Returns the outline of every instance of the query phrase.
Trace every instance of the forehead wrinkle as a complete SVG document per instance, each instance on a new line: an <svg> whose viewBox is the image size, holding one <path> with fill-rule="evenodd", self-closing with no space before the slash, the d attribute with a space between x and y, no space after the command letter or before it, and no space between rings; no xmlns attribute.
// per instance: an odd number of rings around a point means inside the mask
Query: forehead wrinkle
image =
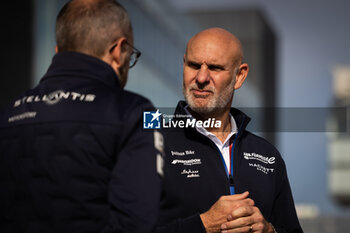
<svg viewBox="0 0 350 233"><path fill-rule="evenodd" d="M192 57L192 56L196 59L198 58L207 60L207 62L222 63L226 59L235 63L242 60L242 47L240 42L234 35L227 31L223 29L219 28L210 28L199 33L192 37L188 43L186 49L186 55Z"/></svg>
<svg viewBox="0 0 350 233"><path fill-rule="evenodd" d="M206 63L213 63L218 64L223 62L223 57L227 56L227 53L222 52L226 50L226 48L221 47L221 48L216 44L211 42L201 41L197 42L199 43L195 42L190 46L189 47L187 55L188 55L189 59L193 60L197 62Z"/></svg>
<svg viewBox="0 0 350 233"><path fill-rule="evenodd" d="M187 56L188 61L193 62L200 64L204 63L209 66L210 65L215 65L224 66L232 62L229 62L233 60L230 57L230 53L226 53L227 49L225 48L219 48L215 45L211 44L206 44L202 46L200 46L202 45L189 47L188 51Z"/></svg>

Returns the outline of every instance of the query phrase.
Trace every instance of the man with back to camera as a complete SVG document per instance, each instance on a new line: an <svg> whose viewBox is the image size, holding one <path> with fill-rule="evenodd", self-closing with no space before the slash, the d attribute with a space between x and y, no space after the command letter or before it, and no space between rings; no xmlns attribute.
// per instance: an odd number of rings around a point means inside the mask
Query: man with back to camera
<svg viewBox="0 0 350 233"><path fill-rule="evenodd" d="M194 119L203 123L207 121L214 122L207 128L197 125L190 127L164 131L166 142L163 188L158 232L176 232L180 233L201 232L253 232L266 233L279 232L298 233L302 232L296 213L284 162L278 151L269 143L263 139L245 130L250 118L237 109L231 107L235 90L241 87L248 73L248 64L242 63L243 53L241 43L236 37L226 30L219 28L210 28L199 33L192 37L188 43L184 57L183 76L183 92L186 102L180 101L175 111L175 121L181 121L188 122Z"/></svg>
<svg viewBox="0 0 350 233"><path fill-rule="evenodd" d="M136 62L140 54L133 46L133 34L130 21L125 8L113 0L73 0L64 5L57 18L56 27L57 53L53 58L51 65L37 87L28 91L9 105L0 115L0 232L44 233L57 232L77 233L94 232L136 232L141 233L152 232L158 218L161 180L159 175L162 171L156 167L156 161L163 152L163 137L158 131L142 131L142 110L154 107L147 99L123 90L127 80L128 71Z"/></svg>

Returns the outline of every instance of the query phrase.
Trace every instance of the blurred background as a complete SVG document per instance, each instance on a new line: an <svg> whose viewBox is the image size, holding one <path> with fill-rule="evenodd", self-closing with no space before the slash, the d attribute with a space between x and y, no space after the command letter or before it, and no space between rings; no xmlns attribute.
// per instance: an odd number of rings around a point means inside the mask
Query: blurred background
<svg viewBox="0 0 350 233"><path fill-rule="evenodd" d="M347 22L350 22L350 2L345 0L310 0L306 1L254 0L119 0L128 11L134 27L135 47L142 51L142 55L137 65L130 70L127 89L148 97L158 108L174 108L182 96L182 60L187 41L196 33L206 28L216 26L225 28L233 33L243 42L245 61L251 66L248 78L243 87L236 92L233 106L246 108L253 119L251 129L274 143L285 159L297 209L298 215L305 232L310 233L322 233L349 232L350 222L350 134L349 126L350 118L350 50L348 46L350 39L350 29ZM54 26L57 13L67 1L61 0L28 0L20 3L16 1L6 1L1 8L1 57L0 106L3 106L27 89L37 84L46 71L54 54L55 40ZM296 127L311 124L311 128Z"/></svg>

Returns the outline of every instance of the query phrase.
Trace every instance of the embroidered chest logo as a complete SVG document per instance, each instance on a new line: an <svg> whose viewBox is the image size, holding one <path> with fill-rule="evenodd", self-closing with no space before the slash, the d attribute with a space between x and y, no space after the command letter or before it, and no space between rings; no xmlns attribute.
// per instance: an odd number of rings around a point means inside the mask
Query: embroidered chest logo
<svg viewBox="0 0 350 233"><path fill-rule="evenodd" d="M196 165L201 164L201 160L199 159L192 159L186 160L174 159L172 162L172 164L180 164L188 166Z"/></svg>
<svg viewBox="0 0 350 233"><path fill-rule="evenodd" d="M269 174L270 172L273 173L275 169L273 168L268 168L263 166L259 164L253 163L248 163L249 166L255 168L256 168L257 171L260 171L264 173L265 174Z"/></svg>
<svg viewBox="0 0 350 233"><path fill-rule="evenodd" d="M181 171L181 175L187 176L185 177L187 178L196 178L200 177L199 172L199 170L183 169L182 173Z"/></svg>
<svg viewBox="0 0 350 233"><path fill-rule="evenodd" d="M256 153L252 153L244 152L243 155L244 153L244 158L247 160L257 160L266 164L274 164L275 162L275 157L266 157L262 155Z"/></svg>
<svg viewBox="0 0 350 233"><path fill-rule="evenodd" d="M196 170L188 168L194 165L198 165L202 164L202 162L200 158L194 158L192 157L197 157L195 151L190 149L187 149L183 150L176 150L178 151L172 150L170 152L171 156L175 158L171 161L171 164L176 166L180 165L180 168L183 168L182 171L180 169L180 175L186 177L187 179L192 178L198 178L200 177L199 170Z"/></svg>
<svg viewBox="0 0 350 233"><path fill-rule="evenodd" d="M181 156L190 155L194 155L195 153L196 152L192 150L178 151L171 151L173 150L170 151L172 156Z"/></svg>
<svg viewBox="0 0 350 233"><path fill-rule="evenodd" d="M251 162L248 162L248 165L253 168L256 168L256 170L264 173L265 174L273 173L275 169L270 167L265 166L275 164L275 157L269 157L261 155L256 153L252 153L244 152L243 155L244 155L244 159L249 160L247 161L251 160ZM256 161L261 162L265 164L264 166L259 163L256 163Z"/></svg>

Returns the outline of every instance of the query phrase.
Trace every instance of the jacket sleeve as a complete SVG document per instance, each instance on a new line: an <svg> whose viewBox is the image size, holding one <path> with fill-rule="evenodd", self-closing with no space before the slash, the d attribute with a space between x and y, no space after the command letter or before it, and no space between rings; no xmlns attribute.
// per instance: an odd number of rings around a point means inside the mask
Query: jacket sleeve
<svg viewBox="0 0 350 233"><path fill-rule="evenodd" d="M179 219L175 220L172 222L163 226L158 226L156 229L155 233L194 233L192 232L199 233L206 233L206 231L204 227L200 218L200 214L196 214L189 217L183 219Z"/></svg>
<svg viewBox="0 0 350 233"><path fill-rule="evenodd" d="M270 220L273 225L278 233L302 233L303 231L299 223L296 213L295 206L288 178L284 161L281 159L280 179L276 179L278 183L275 185L278 187L273 209L272 216Z"/></svg>
<svg viewBox="0 0 350 233"><path fill-rule="evenodd" d="M108 198L110 207L109 220L109 225L101 232L106 233L115 232L144 233L153 232L158 218L161 188L161 173L157 167L157 158L159 161L162 152L156 149L156 145L163 142L158 141L162 138L161 133L151 130L142 130L142 107L129 114L125 123L123 135L122 144L118 150L116 157L116 163L113 169L109 186Z"/></svg>

